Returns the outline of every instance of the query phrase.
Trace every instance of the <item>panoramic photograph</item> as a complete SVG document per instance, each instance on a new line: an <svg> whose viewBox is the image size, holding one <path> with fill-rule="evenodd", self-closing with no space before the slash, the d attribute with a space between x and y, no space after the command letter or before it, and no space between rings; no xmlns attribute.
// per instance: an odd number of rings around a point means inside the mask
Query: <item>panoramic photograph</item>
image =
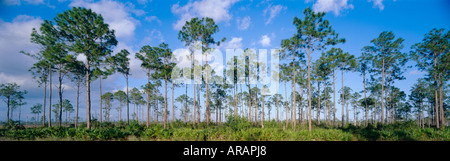
<svg viewBox="0 0 450 161"><path fill-rule="evenodd" d="M120 141L252 141L255 145L205 148L197 144L190 144L171 152L186 156L204 155L213 158L217 155L261 157L275 153L274 148L257 142L275 141L450 141L450 83L450 1L446 0L195 0L134 0L128 1L104 0L0 0L0 142L47 141L99 141L103 142Z"/></svg>

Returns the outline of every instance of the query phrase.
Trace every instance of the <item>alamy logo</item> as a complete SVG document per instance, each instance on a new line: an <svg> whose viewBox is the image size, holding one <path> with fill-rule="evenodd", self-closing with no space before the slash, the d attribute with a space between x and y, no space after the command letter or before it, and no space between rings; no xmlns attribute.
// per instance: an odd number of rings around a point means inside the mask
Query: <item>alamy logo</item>
<svg viewBox="0 0 450 161"><path fill-rule="evenodd" d="M172 71L171 78L174 84L202 84L208 82L208 84L248 84L255 85L257 84L262 86L261 91L261 95L272 95L277 93L279 88L279 49L270 49L270 53L267 49L261 49L257 50L253 49L226 49L225 57L220 50L213 48L205 50L202 50L201 41L196 41L193 46L188 49L183 48L174 50L172 60L177 63ZM226 61L224 63L224 57Z"/></svg>

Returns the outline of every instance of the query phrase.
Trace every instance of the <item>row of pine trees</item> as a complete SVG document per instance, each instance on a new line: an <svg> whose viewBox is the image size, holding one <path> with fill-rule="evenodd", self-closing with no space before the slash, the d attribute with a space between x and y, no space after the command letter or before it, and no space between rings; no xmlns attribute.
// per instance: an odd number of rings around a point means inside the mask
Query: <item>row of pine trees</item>
<svg viewBox="0 0 450 161"><path fill-rule="evenodd" d="M443 29L434 29L425 35L422 41L411 46L409 52L404 52L404 39L395 36L393 32L386 31L370 41L370 45L362 47L359 58L335 46L346 42L332 27L328 20L324 19L325 13L315 13L309 8L304 9L302 18L294 17L293 22L297 30L292 37L282 40L279 52L281 60L279 78L275 80L284 85L285 94L264 95L265 86L250 83L250 73L260 73L269 71L266 62L253 62L257 57L253 50L245 49L243 55L233 57L227 64L234 67L232 71L225 71L223 76L212 69L207 60L201 63L195 62L195 48L200 46L203 51L219 46L225 39L215 39L214 34L220 31L212 18L193 18L185 24L179 32L178 37L192 53L186 58L191 60L191 67L181 69L176 67L176 61L168 44L162 43L158 46L145 45L134 57L141 61L141 67L147 75L147 83L138 88L128 89L128 80L131 75L130 68L129 52L124 49L113 55L113 48L118 44L113 31L103 20L102 16L89 9L76 7L57 15L53 21L45 19L38 31L33 29L31 37L32 42L40 45L40 53L20 52L36 59L36 63L29 70L40 85L44 87L43 105L31 107L34 115L40 113L39 109L43 108L42 126L52 126L50 111L52 111L52 74L57 74L58 102L53 107L60 127L63 111L69 103L64 103L62 81L69 78L77 87L75 126L78 126L79 92L81 87L86 87L86 120L87 128L91 128L92 112L90 90L91 82L98 79L100 95L99 120L111 121L110 112L114 101L118 103L119 120L130 121L130 103L135 107L146 107L147 127L154 117L162 116L165 129L169 121L169 110L172 115L172 121L176 120L174 100L178 103L180 112L179 118L185 122L200 123L202 116L208 126L212 120L220 123L226 113L231 116L241 116L264 127L265 116L271 117L279 123L284 116L286 128L290 123L294 131L297 123L308 124L310 132L313 119L320 125L323 120L326 126L342 127L349 122L349 104L353 109L353 124L365 126L369 124L387 124L411 119L410 113L415 113L418 124L424 127L426 122L438 128L444 126L448 111L448 100L445 95L447 88L446 83L449 76L449 46L450 32ZM406 63L414 60L419 70L427 73L426 77L420 79L412 86L408 100L405 92L394 86L394 82L405 79ZM114 73L120 73L126 79L126 91L120 91L102 93L101 81ZM344 83L345 74L350 72L360 73L364 91L354 91ZM182 71L196 72L210 71L211 76L196 78L199 74L185 75L172 73L187 73ZM10 102L4 89L14 84L2 85L2 96L8 98L8 121L9 117ZM201 82L191 84L176 81L177 78L186 78ZM174 88L185 88L185 93L174 98ZM341 118L336 117L336 106L341 103ZM216 80L231 80L232 84L219 84ZM81 53L87 58L84 62L76 59ZM341 80L341 88L337 88L336 81L340 74ZM168 99L168 88L171 88L172 100ZM200 98L203 98L204 113L200 113L202 104ZM192 84L193 93L186 93ZM271 114L272 108L276 108L276 114ZM358 119L359 113L363 114L363 119ZM133 119L137 119L138 115L134 112ZM126 106L126 111L122 111L122 106ZM215 112L215 120L210 114ZM48 123L45 117L47 108ZM49 89L47 105L47 86ZM287 85L291 85L289 94ZM13 89L18 90L17 84ZM163 86L164 91L158 90ZM340 119L341 125L336 124ZM240 79L239 75L246 76Z"/></svg>

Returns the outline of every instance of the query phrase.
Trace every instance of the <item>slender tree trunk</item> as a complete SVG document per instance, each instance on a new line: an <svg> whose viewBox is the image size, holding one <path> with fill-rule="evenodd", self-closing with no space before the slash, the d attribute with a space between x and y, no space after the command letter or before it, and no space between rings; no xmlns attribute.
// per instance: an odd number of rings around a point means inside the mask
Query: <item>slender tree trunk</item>
<svg viewBox="0 0 450 161"><path fill-rule="evenodd" d="M166 129L167 119L167 75L165 75L165 80L164 78L165 84L165 98L164 107L165 105L164 110L164 129Z"/></svg>
<svg viewBox="0 0 450 161"><path fill-rule="evenodd" d="M377 126L378 121L377 116L377 101L374 101L374 106L375 104L374 109L374 114L373 118L375 126ZM378 96L374 96L376 97L376 100L378 100Z"/></svg>
<svg viewBox="0 0 450 161"><path fill-rule="evenodd" d="M258 96L257 98L258 91L256 91L255 94L255 124L259 123L258 122L257 120L258 118L257 112L258 110ZM255 86L257 90L258 88L258 84L256 82Z"/></svg>
<svg viewBox="0 0 450 161"><path fill-rule="evenodd" d="M296 119L295 115L296 111L294 110L296 110L295 105L296 107L296 76L295 59L295 54L293 53L292 61L293 67L293 91L294 89L293 94L294 96L293 97L294 101L293 99L293 111L294 115L293 120L293 129L295 132L296 123Z"/></svg>
<svg viewBox="0 0 450 161"><path fill-rule="evenodd" d="M59 93L58 91L59 97L59 127L63 126L62 125L62 83L61 70L61 66L60 69L58 71L59 89L58 87Z"/></svg>
<svg viewBox="0 0 450 161"><path fill-rule="evenodd" d="M366 95L366 86L365 71L363 74L363 80L364 90L364 94L365 110L365 127L369 126L368 125L368 117L367 119L368 115L368 111Z"/></svg>
<svg viewBox="0 0 450 161"><path fill-rule="evenodd" d="M11 120L13 120L13 116L14 106L12 107L11 108L10 112L11 110L11 115L10 113L11 117ZM9 122L9 119L8 120Z"/></svg>
<svg viewBox="0 0 450 161"><path fill-rule="evenodd" d="M436 128L439 128L439 107L438 96L439 98L438 93L438 89L437 91L438 87L437 82L435 79L435 85L436 87L434 91L435 91L435 116ZM436 75L435 78L436 79Z"/></svg>
<svg viewBox="0 0 450 161"><path fill-rule="evenodd" d="M130 122L129 121L129 96L128 81L128 76L124 76L126 77L126 85L127 83L126 92L126 96L127 110L127 124L128 126Z"/></svg>
<svg viewBox="0 0 450 161"><path fill-rule="evenodd" d="M21 114L21 105L19 105L19 121L18 119L19 123L20 126L21 123L21 118L20 120Z"/></svg>
<svg viewBox="0 0 450 161"><path fill-rule="evenodd" d="M335 116L336 112L335 110L337 109L335 107L336 105L335 97L336 99L335 93L336 95L335 90L335 72L333 69L333 127L336 127L336 118Z"/></svg>
<svg viewBox="0 0 450 161"><path fill-rule="evenodd" d="M307 52L308 54L308 69L307 67L308 73L308 94L309 92L308 97L309 100L308 104L309 125L308 129L310 133L311 131L311 101L312 103L311 96L311 78L310 74L311 76L310 69L310 54L309 47Z"/></svg>
<svg viewBox="0 0 450 161"><path fill-rule="evenodd" d="M419 127L423 127L421 125L421 116L420 118L421 114L421 111L420 113L421 107L421 106L420 104L419 110L417 112L417 122Z"/></svg>
<svg viewBox="0 0 450 161"><path fill-rule="evenodd" d="M300 85L300 100L299 104L300 104L298 108L299 111L298 112L300 124L303 120L302 119L303 107L302 109L303 105L303 99L302 101L303 92L303 86Z"/></svg>
<svg viewBox="0 0 450 161"><path fill-rule="evenodd" d="M148 89L147 94L147 104L146 102L147 106L147 120L146 124L147 128L149 128L150 122L150 89ZM148 79L148 83L149 85L149 81Z"/></svg>
<svg viewBox="0 0 450 161"><path fill-rule="evenodd" d="M133 118L136 122L137 118L136 105L136 98L137 97L133 96L133 111L134 117Z"/></svg>
<svg viewBox="0 0 450 161"><path fill-rule="evenodd" d="M201 110L200 110L201 108L200 103L201 105L201 101L200 98L201 100L200 94L201 90L200 88L200 84L197 84L197 97L198 101L196 102L198 102L197 111L197 122L200 123L201 121Z"/></svg>
<svg viewBox="0 0 450 161"><path fill-rule="evenodd" d="M356 109L356 105L353 105L354 115L354 124L356 127L356 111L357 113Z"/></svg>
<svg viewBox="0 0 450 161"><path fill-rule="evenodd" d="M295 108L295 106L293 102L294 102L294 98L295 94L293 90L294 88L294 83L295 82L291 81L291 96L290 98L291 102L290 100L291 104L289 112L290 110L290 121L292 129L294 129L294 125L293 121L294 123L293 118L294 120L293 115L293 108Z"/></svg>
<svg viewBox="0 0 450 161"><path fill-rule="evenodd" d="M195 97L196 93L195 77L196 73L195 75L195 52L193 52L192 56L193 54L192 60L194 72L193 75L193 90L194 88L193 93L194 93L193 100L194 101L193 104L194 112L193 110L194 114L193 114L194 116L193 123L195 126L196 120L196 95ZM193 51L195 51L194 49Z"/></svg>
<svg viewBox="0 0 450 161"><path fill-rule="evenodd" d="M424 123L424 110L423 109L421 110L422 114L422 118L421 116L422 120L421 122L421 126L423 129L425 124ZM422 106L422 108L423 108L423 107Z"/></svg>
<svg viewBox="0 0 450 161"><path fill-rule="evenodd" d="M75 128L79 127L78 126L78 121L79 105L79 95L80 83L80 79L81 79L79 75L77 77L77 96L76 101L77 99L76 106L76 113L75 124Z"/></svg>
<svg viewBox="0 0 450 161"><path fill-rule="evenodd" d="M44 97L43 101L44 99L43 108L43 113L42 122L42 126L45 127L45 115L46 109L45 111L46 107L46 98L47 84L47 80L45 80L44 83Z"/></svg>
<svg viewBox="0 0 450 161"><path fill-rule="evenodd" d="M52 89L52 78L51 74L52 75L51 67L49 64L49 112L48 110L49 120L48 127L51 127L51 105Z"/></svg>
<svg viewBox="0 0 450 161"><path fill-rule="evenodd" d="M286 114L285 119L286 123L285 127L287 130L288 124L288 112L287 99L287 95L286 82L288 81L285 81L285 112Z"/></svg>
<svg viewBox="0 0 450 161"><path fill-rule="evenodd" d="M264 128L264 95L262 95L262 113L261 120L262 128Z"/></svg>
<svg viewBox="0 0 450 161"><path fill-rule="evenodd" d="M276 102L277 114L276 121L278 124L279 120L279 111L278 100L278 96L275 97Z"/></svg>
<svg viewBox="0 0 450 161"><path fill-rule="evenodd" d="M67 119L68 121L67 116L67 109L66 111L66 119L65 117L66 123L66 127L67 125Z"/></svg>
<svg viewBox="0 0 450 161"><path fill-rule="evenodd" d="M119 121L122 121L121 117L122 105L122 101L123 101L119 96Z"/></svg>
<svg viewBox="0 0 450 161"><path fill-rule="evenodd" d="M234 117L238 116L237 115L237 85L238 84L234 83Z"/></svg>
<svg viewBox="0 0 450 161"><path fill-rule="evenodd" d="M222 103L221 102L223 101L219 100L220 104L219 109L219 127L221 125L222 117L222 111L221 113Z"/></svg>
<svg viewBox="0 0 450 161"><path fill-rule="evenodd" d="M439 74L439 94L440 102L439 100L440 106L440 116L441 120L440 118L441 123L439 124L443 125L440 127L445 127L445 119L444 115L443 102L444 98L443 91L443 83L441 74Z"/></svg>
<svg viewBox="0 0 450 161"><path fill-rule="evenodd" d="M342 97L341 96L342 104L342 120L341 125L342 123L342 128L344 128L345 123L344 114L345 100L344 96L345 92L344 85L343 74L343 70L341 70L342 87L341 95Z"/></svg>
<svg viewBox="0 0 450 161"><path fill-rule="evenodd" d="M388 81L388 90L386 92L386 97L388 97L388 93L389 95L389 101L387 100L388 98L386 98L386 102L387 104L386 106L387 108L389 104L389 110L385 110L388 111L389 111L389 117L386 114L386 118L389 118L387 121L386 123L388 124L392 123L392 104L391 100L392 95L391 84L391 73L389 73L387 81Z"/></svg>
<svg viewBox="0 0 450 161"><path fill-rule="evenodd" d="M172 122L176 121L175 117L174 102L174 85L172 82Z"/></svg>
<svg viewBox="0 0 450 161"><path fill-rule="evenodd" d="M218 114L219 116L218 111L218 107L216 107L215 110L216 111L215 114L215 121L218 126L219 119L218 121ZM217 105L217 102L215 102L215 105Z"/></svg>
<svg viewBox="0 0 450 161"><path fill-rule="evenodd" d="M317 116L317 124L320 125L320 110L321 104L320 89L320 82L321 81L317 80L318 94L318 101Z"/></svg>
<svg viewBox="0 0 450 161"><path fill-rule="evenodd" d="M207 126L209 126L210 118L210 114L209 97L209 93L208 95L209 89L209 84L208 79L209 75L208 74L208 70L206 70L206 76L205 80L206 84L206 91L205 89L206 95L206 120ZM205 55L205 65L207 69L208 67L208 62L207 53L209 52L206 52ZM208 48L208 45L205 41L206 45L205 43L206 48Z"/></svg>
<svg viewBox="0 0 450 161"><path fill-rule="evenodd" d="M100 127L102 127L102 97L101 99L102 94L101 85L102 75L100 72L99 79L99 88L100 92L99 90L100 94L100 119L99 117L100 121Z"/></svg>
<svg viewBox="0 0 450 161"><path fill-rule="evenodd" d="M243 104L242 93L243 93L242 90L242 84L240 84L240 89L241 93L240 91L241 94L239 99L241 107L241 117L244 117L244 104L243 106L244 102Z"/></svg>
<svg viewBox="0 0 450 161"><path fill-rule="evenodd" d="M437 75L435 72L434 76L434 80L435 90L434 88L435 96L435 116L436 124L436 128L439 128L439 111L438 107L439 109L438 92L438 84ZM436 52L434 52L434 67L435 69L437 65L437 61L438 57Z"/></svg>
<svg viewBox="0 0 450 161"><path fill-rule="evenodd" d="M251 109L253 108L252 103L251 99L252 100L251 88L251 84L249 83L249 79L248 77L249 91L249 119L250 123L252 120L252 113Z"/></svg>
<svg viewBox="0 0 450 161"><path fill-rule="evenodd" d="M324 113L326 120L326 127L328 127L329 123L329 110L330 112L327 99L328 95L327 87L326 80L325 82L325 86L324 88L325 100L326 98L325 102L325 106L326 108Z"/></svg>
<svg viewBox="0 0 450 161"><path fill-rule="evenodd" d="M348 107L349 105L347 104L350 104L345 102L344 105L345 103L346 115L346 124L349 124L349 112ZM347 101L346 99L348 99L344 97L344 100Z"/></svg>
<svg viewBox="0 0 450 161"><path fill-rule="evenodd" d="M185 107L184 105L185 108L184 113L185 117L184 122L186 125L187 117L187 85L185 82L185 97L186 95L185 100Z"/></svg>
<svg viewBox="0 0 450 161"><path fill-rule="evenodd" d="M158 125L159 123L159 99L157 99L156 104L156 108L157 106L156 111L156 121Z"/></svg>
<svg viewBox="0 0 450 161"><path fill-rule="evenodd" d="M380 101L381 105L381 124L384 125L384 105L383 101L384 97L383 95L384 87L385 74L384 67L385 60L383 56L382 67L382 84L381 88L382 86L381 93L381 103Z"/></svg>
<svg viewBox="0 0 450 161"><path fill-rule="evenodd" d="M431 119L430 115L431 117L431 108L428 108L428 119L427 123L428 121L427 125L428 123L428 128L430 128L431 122L430 117ZM422 107L423 109L423 104Z"/></svg>

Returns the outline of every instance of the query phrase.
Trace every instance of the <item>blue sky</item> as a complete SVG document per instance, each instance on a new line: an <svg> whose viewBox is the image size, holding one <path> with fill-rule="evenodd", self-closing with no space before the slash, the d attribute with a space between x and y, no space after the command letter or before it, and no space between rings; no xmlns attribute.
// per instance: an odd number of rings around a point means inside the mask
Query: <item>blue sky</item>
<svg viewBox="0 0 450 161"><path fill-rule="evenodd" d="M114 49L115 53L125 48L130 51L132 75L130 81L130 88L139 87L146 82L144 71L139 67L139 61L134 59L134 55L144 45L156 46L162 42L168 43L172 50L184 48L184 44L178 39L178 32L184 22L192 17L213 17L221 30L214 36L218 39L226 37L226 41L220 49L225 53L224 48L242 48L269 49L278 48L282 39L291 37L295 32L295 27L292 23L294 16L302 18L304 9L309 6L315 11L322 11L327 13L325 18L329 20L333 28L341 37L346 38L347 43L337 46L353 55L359 56L363 47L367 45L383 31L393 31L396 37L401 37L405 39L403 51L408 53L411 45L420 41L427 32L434 28L448 28L450 24L450 2L443 0L300 0L286 0L282 1L268 0L259 1L231 0L199 0L195 1L157 0L116 1L105 0L97 1L82 0L70 1L60 0L56 1L34 0L1 0L0 5L0 71L0 83L15 82L28 91L27 100L28 104L23 108L25 113L29 113L29 107L37 103L42 103L42 88L38 87L28 70L35 61L19 53L19 51L35 52L39 50L38 46L30 43L31 28L39 28L40 23L44 20L52 20L57 14L76 6L90 8L94 11L100 13L115 31L119 43ZM407 79L395 82L395 86L408 93L410 88L415 82L417 78L424 77L424 73L412 68L406 71L404 75ZM125 81L121 75L115 74L102 82L103 93L113 91L125 89ZM349 86L355 91L363 90L360 75L356 73L345 73L345 86ZM67 79L64 83L65 91L63 96L75 105L75 85ZM94 81L91 86L94 112L98 110L98 81ZM81 94L80 105L80 117L85 118L85 88ZM0 106L0 120L6 118L6 105L2 102ZM175 89L175 97L184 93L184 88ZM338 76L336 84L337 90L341 88L340 76ZM314 61L321 53L314 53L312 57ZM280 93L284 95L284 87L280 86ZM415 66L415 62L410 61L407 65ZM58 97L54 93L53 104ZM339 115L341 107L337 105ZM113 109L113 117L117 112ZM188 93L192 92L189 86ZM23 120L27 115L22 115Z"/></svg>

